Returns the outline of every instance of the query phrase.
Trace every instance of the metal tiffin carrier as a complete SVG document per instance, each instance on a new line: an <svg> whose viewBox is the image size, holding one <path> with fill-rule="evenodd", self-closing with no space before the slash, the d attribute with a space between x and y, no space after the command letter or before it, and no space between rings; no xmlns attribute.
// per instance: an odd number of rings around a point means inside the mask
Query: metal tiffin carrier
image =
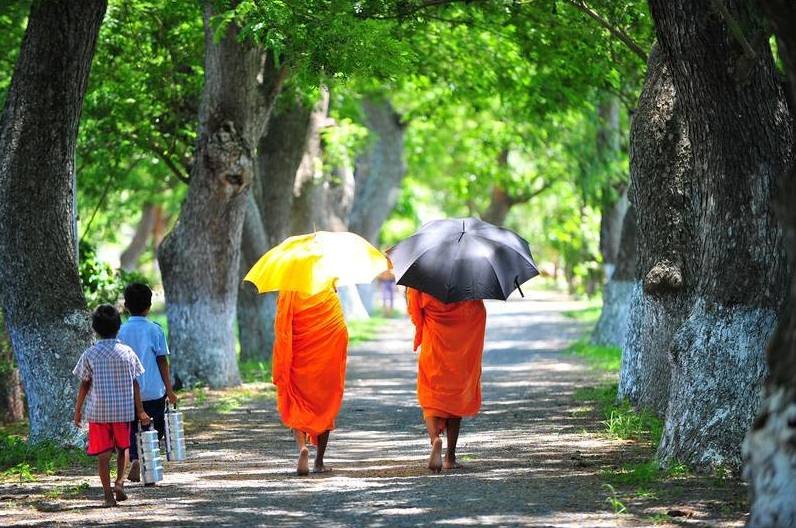
<svg viewBox="0 0 796 528"><path fill-rule="evenodd" d="M165 423L166 455L168 461L182 461L187 458L186 449L186 443L184 433L183 413L176 410L176 404L173 410L167 402L166 406Z"/></svg>
<svg viewBox="0 0 796 528"><path fill-rule="evenodd" d="M148 425L146 430L142 430L139 422L136 435L136 439L138 451L140 468L141 480L144 484L152 484L163 480L164 475L163 460L160 454L160 450L158 438L158 431Z"/></svg>

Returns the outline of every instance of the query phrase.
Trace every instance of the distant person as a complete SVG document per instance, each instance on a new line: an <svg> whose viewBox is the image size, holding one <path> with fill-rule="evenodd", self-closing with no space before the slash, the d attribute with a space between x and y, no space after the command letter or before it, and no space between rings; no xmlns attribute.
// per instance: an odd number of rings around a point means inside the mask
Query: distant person
<svg viewBox="0 0 796 528"><path fill-rule="evenodd" d="M318 447L312 471L318 473L330 471L324 464L324 456L331 430L341 407L345 381L348 335L340 301L335 291L329 290L311 296L295 292L284 291L279 293L275 323L275 341L273 349L273 381L277 389L277 406L283 424L293 430L299 453L296 474L303 476L309 473L309 452L306 440Z"/></svg>
<svg viewBox="0 0 796 528"><path fill-rule="evenodd" d="M472 300L450 303L444 303L431 295L407 287L407 305L409 314L416 329L413 348L421 347L418 361L417 394L431 443L431 449L428 466L432 471L438 472L442 469L453 469L461 467L456 460L456 448L462 417L475 415L481 407L481 363L484 344L486 313L482 300ZM447 432L447 445L444 463L442 459L441 432Z"/></svg>
<svg viewBox="0 0 796 528"><path fill-rule="evenodd" d="M144 410L136 377L144 372L144 368L135 353L115 338L122 322L118 311L110 305L101 305L92 314L92 327L101 339L83 353L73 371L81 380L75 408L74 423L77 428L81 425L83 404L87 399L85 413L89 425L87 455L98 456L98 471L104 493L104 506L109 507L116 506L116 502L128 499L124 489L124 480L127 450L130 445L130 423L136 416L145 426L151 420ZM114 449L117 453L117 477L112 489L110 483L110 459Z"/></svg>
<svg viewBox="0 0 796 528"><path fill-rule="evenodd" d="M394 309L394 296L396 285L395 275L391 270L387 270L378 275L377 279L380 285L382 300L382 307L386 314L390 314Z"/></svg>
<svg viewBox="0 0 796 528"><path fill-rule="evenodd" d="M128 285L124 291L124 302L126 310L130 313L130 317L121 327L118 337L121 342L132 348L144 367L144 373L138 377L143 408L152 419L160 441L165 436L165 406L167 397L172 405L176 405L177 397L172 388L168 358L169 350L164 332L158 324L147 319L151 307L152 291L146 284L135 282ZM131 464L128 479L132 482L140 482L140 466L135 435L137 431L136 422L132 422L130 432L130 458Z"/></svg>

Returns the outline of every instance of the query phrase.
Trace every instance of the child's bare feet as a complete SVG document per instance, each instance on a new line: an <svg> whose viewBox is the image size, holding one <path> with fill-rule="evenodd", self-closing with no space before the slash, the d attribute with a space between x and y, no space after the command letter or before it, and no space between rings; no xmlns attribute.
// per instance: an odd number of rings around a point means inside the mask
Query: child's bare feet
<svg viewBox="0 0 796 528"><path fill-rule="evenodd" d="M305 476L309 474L309 452L307 448L303 447L300 451L297 467L297 474L300 476Z"/></svg>
<svg viewBox="0 0 796 528"><path fill-rule="evenodd" d="M140 465L138 459L131 462L130 468L127 479L131 482L140 482Z"/></svg>
<svg viewBox="0 0 796 528"><path fill-rule="evenodd" d="M436 438L433 442L431 451L428 463L428 468L433 471L437 473L441 472L442 466L442 441L440 438Z"/></svg>
<svg viewBox="0 0 796 528"><path fill-rule="evenodd" d="M109 507L113 507L117 506L117 503L115 498L114 497L113 491L106 491L104 494L104 503L103 507L107 508Z"/></svg>
<svg viewBox="0 0 796 528"><path fill-rule="evenodd" d="M123 482L116 482L114 489L114 493L116 501L121 502L127 500L128 497L125 492L123 486Z"/></svg>

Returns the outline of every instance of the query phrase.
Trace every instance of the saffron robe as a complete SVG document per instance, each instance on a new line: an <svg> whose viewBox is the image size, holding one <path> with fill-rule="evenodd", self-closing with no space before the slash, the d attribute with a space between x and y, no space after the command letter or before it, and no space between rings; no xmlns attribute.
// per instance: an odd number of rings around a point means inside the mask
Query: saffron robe
<svg viewBox="0 0 796 528"><path fill-rule="evenodd" d="M277 303L272 364L273 383L277 386L277 406L282 422L287 427L307 433L313 444L317 444L317 436L334 428L334 421L341 407L345 381L348 335L341 304L335 292L328 290L312 296L294 292L280 292Z"/></svg>
<svg viewBox="0 0 796 528"><path fill-rule="evenodd" d="M481 406L481 363L483 351L486 319L486 311L482 300L471 300L452 303L445 303L426 293L407 288L408 311L415 328L414 349L421 348L418 360L417 393L419 403L425 416L434 416L444 418L476 415Z"/></svg>

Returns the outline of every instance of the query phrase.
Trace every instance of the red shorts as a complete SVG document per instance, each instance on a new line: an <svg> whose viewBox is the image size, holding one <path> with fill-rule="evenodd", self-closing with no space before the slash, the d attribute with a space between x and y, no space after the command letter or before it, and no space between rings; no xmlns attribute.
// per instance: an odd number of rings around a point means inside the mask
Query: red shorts
<svg viewBox="0 0 796 528"><path fill-rule="evenodd" d="M127 449L130 445L130 427L129 422L99 423L89 422L88 443L87 454L92 456L100 454L115 448L122 449Z"/></svg>

